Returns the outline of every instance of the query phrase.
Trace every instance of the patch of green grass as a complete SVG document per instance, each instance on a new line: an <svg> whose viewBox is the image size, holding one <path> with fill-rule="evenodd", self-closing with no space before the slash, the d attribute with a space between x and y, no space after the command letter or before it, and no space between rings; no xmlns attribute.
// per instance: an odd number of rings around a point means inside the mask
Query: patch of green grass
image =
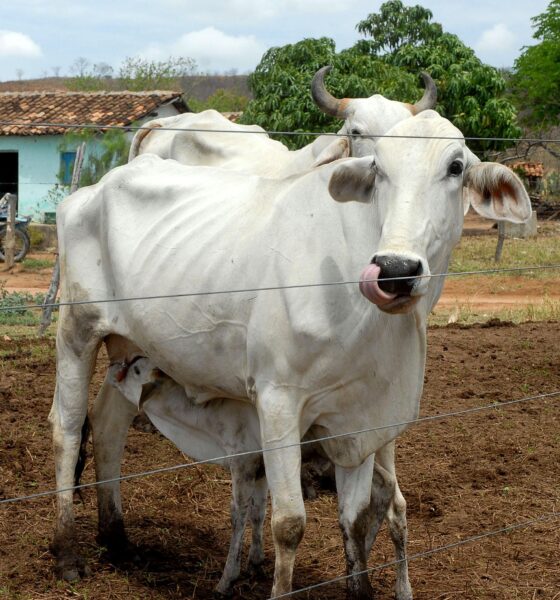
<svg viewBox="0 0 560 600"><path fill-rule="evenodd" d="M24 292L9 292L0 286L0 325L21 325L25 326L38 325L41 318L41 309L37 308L30 309L25 306L32 305L39 305L43 303L45 295L41 293L35 294Z"/></svg>
<svg viewBox="0 0 560 600"><path fill-rule="evenodd" d="M523 306L516 306L508 308L486 309L480 309L467 304L463 304L443 309L436 309L436 312L431 314L428 321L428 325L446 325L452 322L467 325L477 323L484 323L494 319L516 323L547 321L560 321L560 301L545 299L542 303Z"/></svg>
<svg viewBox="0 0 560 600"><path fill-rule="evenodd" d="M449 272L461 272L500 268L500 269L553 264L560 265L560 235L548 236L544 235L529 239L506 239L504 243L501 263L495 263L494 258L497 241L497 237L491 236L464 236L453 252ZM560 278L560 269L544 269L532 271L520 272L516 274L534 278Z"/></svg>
<svg viewBox="0 0 560 600"><path fill-rule="evenodd" d="M22 264L25 271L32 272L54 267L55 261L50 258L46 259L38 258L29 258L25 258Z"/></svg>

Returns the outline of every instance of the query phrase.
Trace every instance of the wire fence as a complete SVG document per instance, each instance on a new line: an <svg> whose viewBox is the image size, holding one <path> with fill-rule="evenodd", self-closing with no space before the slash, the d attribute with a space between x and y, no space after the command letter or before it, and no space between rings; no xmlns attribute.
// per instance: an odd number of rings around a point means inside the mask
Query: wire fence
<svg viewBox="0 0 560 600"><path fill-rule="evenodd" d="M272 291L290 290L360 284L360 280L349 280L345 281L310 283L288 285L268 286L253 288L214 290L145 296L137 296L131 297L73 301L62 301L54 303L21 305L0 307L0 312L20 311L30 309L56 308L64 306L70 306L156 300L232 294L253 293ZM462 276L484 275L504 272L509 273L545 270L553 270L560 269L560 263L551 265L546 265L489 269L473 271L451 272L414 276L413 279L425 279ZM379 278L375 281L379 283L404 280L410 280L411 276L400 276L402 277ZM368 282L373 280L364 279L363 282Z"/></svg>
<svg viewBox="0 0 560 600"><path fill-rule="evenodd" d="M272 452L319 443L335 439L359 435L394 428L398 428L455 417L464 416L488 410L495 410L537 400L543 400L560 396L560 391L539 394L511 400L446 413L427 416L405 421L310 439L300 441L299 443L276 446L272 448L264 448L223 455L206 459L159 468L109 479L76 485L61 489L45 491L19 497L0 500L0 505L35 499L70 491L75 491L107 484L137 479L142 477L166 473L207 464L227 462L234 459L252 456L266 452Z"/></svg>
<svg viewBox="0 0 560 600"><path fill-rule="evenodd" d="M546 400L560 396L560 391L556 391L447 413L428 416L406 421L303 441L297 444L248 451L154 469L102 481L86 483L59 490L49 490L18 497L1 499L0 504L7 505L55 495L62 492L75 491L110 483L127 481L153 475L166 473L209 463L225 462L252 455L281 450L299 445L303 446L349 436L359 435L389 428L395 428L467 415L489 410L495 410L538 400ZM160 295L78 301L64 301L47 304L0 307L0 312L19 311L23 309L43 309L48 306L53 308L76 305L155 300L167 298L177 298L261 292L359 284L359 281L337 281L239 289L213 290ZM256 131L240 129L213 129L166 127L159 127L156 131L168 131L200 133L236 133L275 136L310 136L435 139L477 141L489 141L519 143L553 144L560 143L559 139L488 137L459 137L445 136L432 138L428 136L358 135L304 131ZM557 519L560 513L552 512L532 519L480 534L449 544L408 556L405 560L410 561L416 560L495 536L509 533L541 523ZM0 125L24 128L55 128L73 130L81 129L137 131L150 130L149 126L60 123L45 123L41 122L27 123L0 121ZM416 278L431 278L478 275L496 273L532 271L560 268L558 264L525 267L431 274L422 275ZM269 600L276 600L309 592L347 579L351 576L345 575L292 591ZM404 562L397 560L374 566L362 572L368 574ZM18 185L60 185L60 182L22 182ZM378 282L406 279L410 277L379 278Z"/></svg>
<svg viewBox="0 0 560 600"><path fill-rule="evenodd" d="M291 592L268 598L268 600L277 600L316 590L335 583L346 581L352 577L376 572L389 567L396 566L402 563L413 561L458 548L465 545L507 533L510 533L548 521L554 520L560 517L560 513L556 512L551 512L536 518L466 538L466 539L451 543L408 556L404 559L392 561L377 565L357 573L350 575L345 575L337 577L315 584L294 590Z"/></svg>
<svg viewBox="0 0 560 600"><path fill-rule="evenodd" d="M430 139L453 140L506 142L517 143L525 142L532 143L560 143L560 138L517 137L447 136L428 136L381 134L354 134L335 132L307 131L257 130L243 129L243 125L238 125L239 129L213 129L192 127L171 127L165 126L157 127L157 131L168 131L202 133L223 133L277 136L319 136L365 138L420 139ZM120 130L128 132L135 132L145 130L155 130L148 125L117 125L89 123L29 122L24 122L0 120L0 126L9 126L24 129L38 128L80 130Z"/></svg>

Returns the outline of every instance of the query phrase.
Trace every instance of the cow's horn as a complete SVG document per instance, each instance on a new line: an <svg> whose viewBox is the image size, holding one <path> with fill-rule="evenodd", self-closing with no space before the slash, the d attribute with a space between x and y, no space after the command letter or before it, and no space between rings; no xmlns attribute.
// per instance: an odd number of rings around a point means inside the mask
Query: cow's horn
<svg viewBox="0 0 560 600"><path fill-rule="evenodd" d="M435 83L429 74L425 72L421 72L421 76L423 80L425 89L423 96L417 103L413 105L414 113L415 115L422 111L435 108L437 100L437 89Z"/></svg>
<svg viewBox="0 0 560 600"><path fill-rule="evenodd" d="M330 66L325 66L318 70L314 76L311 85L311 91L313 99L317 106L325 113L340 118L344 118L343 100L335 98L326 90L324 82L324 76L333 68Z"/></svg>

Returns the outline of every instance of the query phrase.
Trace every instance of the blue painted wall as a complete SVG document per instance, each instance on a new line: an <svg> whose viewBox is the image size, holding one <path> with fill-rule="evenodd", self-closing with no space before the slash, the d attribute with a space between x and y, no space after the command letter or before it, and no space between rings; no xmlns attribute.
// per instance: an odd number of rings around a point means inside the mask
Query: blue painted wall
<svg viewBox="0 0 560 600"><path fill-rule="evenodd" d="M57 196L55 192L59 185L58 176L61 166L61 154L60 147L63 140L63 135L17 136L0 136L0 162L2 158L2 152L18 152L19 163L18 192L18 211L20 215L31 215L34 220L42 221L44 212L54 212L56 207L53 199ZM160 107L145 118L139 120L136 124L141 125L152 118L174 116L178 114L177 110L171 103ZM84 161L87 162L89 156L98 152L101 147L98 139L92 138L87 141L86 151ZM80 142L76 142L75 147L69 146L64 149L67 151L74 151ZM134 133L128 133L127 137L131 140ZM58 200L62 199L64 195L58 194Z"/></svg>
<svg viewBox="0 0 560 600"><path fill-rule="evenodd" d="M55 204L52 193L57 187L60 165L60 147L62 136L46 136L0 136L0 161L2 157L2 151L18 152L19 171L18 184L18 212L22 215L31 215L36 220L41 220L42 214L46 211L55 211ZM95 148L96 141L89 143L86 155Z"/></svg>

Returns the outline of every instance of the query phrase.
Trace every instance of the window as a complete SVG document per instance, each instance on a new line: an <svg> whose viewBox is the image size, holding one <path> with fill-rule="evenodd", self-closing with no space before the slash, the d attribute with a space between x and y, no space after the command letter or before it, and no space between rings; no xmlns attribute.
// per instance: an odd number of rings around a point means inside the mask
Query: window
<svg viewBox="0 0 560 600"><path fill-rule="evenodd" d="M72 174L76 156L76 152L74 151L72 152L61 152L60 157L60 179L61 183L66 185L70 185L72 180Z"/></svg>

